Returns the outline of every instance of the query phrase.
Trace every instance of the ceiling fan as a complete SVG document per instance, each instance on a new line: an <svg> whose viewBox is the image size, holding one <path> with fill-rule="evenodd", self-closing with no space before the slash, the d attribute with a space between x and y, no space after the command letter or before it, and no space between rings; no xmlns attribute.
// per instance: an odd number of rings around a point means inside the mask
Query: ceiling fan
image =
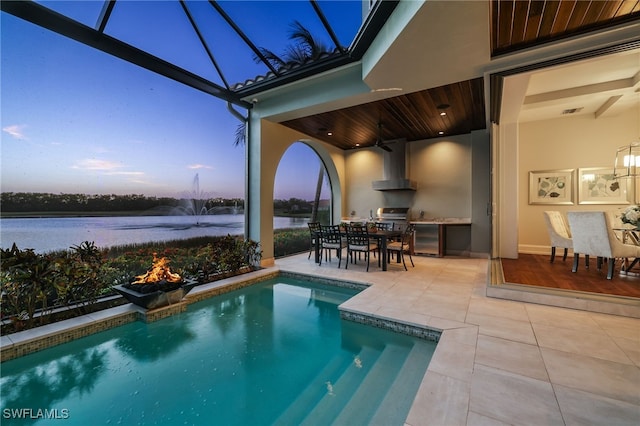
<svg viewBox="0 0 640 426"><path fill-rule="evenodd" d="M374 145L375 146L384 150L388 152L392 152L392 150L388 145L396 141L397 140L389 141L384 141L382 138L382 129L383 125L381 121L378 124L378 135L376 141Z"/></svg>

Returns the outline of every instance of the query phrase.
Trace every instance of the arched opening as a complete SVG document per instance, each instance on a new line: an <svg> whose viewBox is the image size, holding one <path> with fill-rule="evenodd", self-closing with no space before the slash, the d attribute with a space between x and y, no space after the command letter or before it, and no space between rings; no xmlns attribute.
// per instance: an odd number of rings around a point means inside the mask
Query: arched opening
<svg viewBox="0 0 640 426"><path fill-rule="evenodd" d="M247 236L255 241L259 241L262 249L262 265L267 266L273 264L273 236L273 208L274 186L277 170L281 160L288 148L296 142L301 142L311 147L324 164L331 183L331 215L333 224L339 221L342 213L343 197L343 185L344 155L343 151L321 142L310 139L304 139L304 135L279 124L268 121L259 117L259 111L253 111L250 115L250 128L247 146L248 175L247 204L246 213Z"/></svg>
<svg viewBox="0 0 640 426"><path fill-rule="evenodd" d="M316 151L307 143L300 141L296 141L287 148L278 164L274 181L273 201L274 221L274 257L280 257L309 250L309 235L307 223L312 222L318 222L329 225L332 221L332 197L331 184L326 166Z"/></svg>

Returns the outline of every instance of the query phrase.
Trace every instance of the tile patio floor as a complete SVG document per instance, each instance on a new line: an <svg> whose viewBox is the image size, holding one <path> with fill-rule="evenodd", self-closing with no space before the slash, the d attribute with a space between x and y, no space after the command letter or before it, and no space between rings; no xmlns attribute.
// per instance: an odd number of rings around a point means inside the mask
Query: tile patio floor
<svg viewBox="0 0 640 426"><path fill-rule="evenodd" d="M363 262L338 269L336 259L319 267L305 254L276 260L276 266L282 270L373 284L369 288L343 304L342 308L371 315L443 330L442 336L406 421L406 425L640 425L640 319L630 318L485 297L489 260L463 257L414 257L415 267L405 272L401 264L391 264L385 273L372 263L368 273Z"/></svg>

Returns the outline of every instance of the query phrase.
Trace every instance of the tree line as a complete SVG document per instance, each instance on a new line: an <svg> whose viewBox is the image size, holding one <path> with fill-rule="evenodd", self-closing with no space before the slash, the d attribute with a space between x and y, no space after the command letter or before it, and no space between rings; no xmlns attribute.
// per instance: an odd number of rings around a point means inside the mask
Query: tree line
<svg viewBox="0 0 640 426"><path fill-rule="evenodd" d="M115 194L70 194L3 192L0 196L0 207L3 213L54 212L70 213L75 212L105 212L128 211L145 211L157 208L176 207L181 205L189 199L181 198L147 196L138 194L119 195ZM245 200L238 198L230 199L216 198L203 201L206 208L221 207L237 207L242 208Z"/></svg>
<svg viewBox="0 0 640 426"><path fill-rule="evenodd" d="M2 192L0 196L0 208L3 215L13 213L53 212L68 213L115 212L141 212L183 206L192 200L185 198L147 196L139 194L118 195L114 194L67 194L12 192ZM313 202L291 197L289 200L274 200L274 210L277 212L293 214L306 214L312 211ZM241 198L214 198L199 201L199 206L208 209L220 208L225 207L243 209L245 201Z"/></svg>

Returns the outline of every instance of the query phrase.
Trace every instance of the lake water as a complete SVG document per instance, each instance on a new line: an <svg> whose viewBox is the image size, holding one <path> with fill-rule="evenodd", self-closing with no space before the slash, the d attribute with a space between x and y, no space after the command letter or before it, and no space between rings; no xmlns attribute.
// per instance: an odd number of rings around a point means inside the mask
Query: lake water
<svg viewBox="0 0 640 426"><path fill-rule="evenodd" d="M39 253L68 248L86 241L93 241L99 247L107 247L119 245L207 236L240 235L244 233L244 214L235 215L222 215L190 216L144 216L98 217L46 218L0 218L0 244L3 249L10 248L14 241L20 249L32 248ZM306 227L309 219L303 218L274 217L274 229L301 227Z"/></svg>

